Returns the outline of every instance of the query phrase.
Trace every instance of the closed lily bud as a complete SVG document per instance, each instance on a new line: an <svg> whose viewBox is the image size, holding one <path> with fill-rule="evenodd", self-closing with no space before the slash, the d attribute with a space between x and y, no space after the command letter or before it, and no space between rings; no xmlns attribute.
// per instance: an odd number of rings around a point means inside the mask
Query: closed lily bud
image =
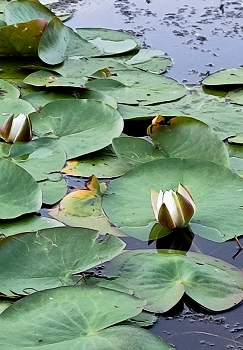
<svg viewBox="0 0 243 350"><path fill-rule="evenodd" d="M180 183L176 192L172 190L167 191L163 192L161 189L158 194L158 192L154 190L151 190L151 200L152 206L154 213L156 219L162 226L170 228L181 228L187 226L189 223L196 210L195 204L190 194L185 187L184 188Z"/></svg>
<svg viewBox="0 0 243 350"><path fill-rule="evenodd" d="M31 140L32 138L32 127L31 122L28 115L20 114L14 118L14 115L10 116L0 127L0 136L4 141L13 143L18 142L26 142Z"/></svg>

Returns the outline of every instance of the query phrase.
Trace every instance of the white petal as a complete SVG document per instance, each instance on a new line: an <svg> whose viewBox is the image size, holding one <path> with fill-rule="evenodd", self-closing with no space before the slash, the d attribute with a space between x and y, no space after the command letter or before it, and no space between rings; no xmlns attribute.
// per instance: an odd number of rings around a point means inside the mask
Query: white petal
<svg viewBox="0 0 243 350"><path fill-rule="evenodd" d="M22 113L17 116L17 117L13 119L13 123L12 124L9 136L9 141L14 142L18 135L26 119L26 116Z"/></svg>
<svg viewBox="0 0 243 350"><path fill-rule="evenodd" d="M157 208L158 212L163 203L164 197L164 192L161 190L160 190L158 195L157 204Z"/></svg>
<svg viewBox="0 0 243 350"><path fill-rule="evenodd" d="M179 184L178 187L178 193L180 193L183 197L187 199L193 207L194 208L194 212L196 211L196 207L195 203L192 198L188 190L181 184Z"/></svg>
<svg viewBox="0 0 243 350"><path fill-rule="evenodd" d="M158 201L158 196L159 196L158 192L153 189L151 189L151 202L155 217L158 222L158 209L157 205Z"/></svg>

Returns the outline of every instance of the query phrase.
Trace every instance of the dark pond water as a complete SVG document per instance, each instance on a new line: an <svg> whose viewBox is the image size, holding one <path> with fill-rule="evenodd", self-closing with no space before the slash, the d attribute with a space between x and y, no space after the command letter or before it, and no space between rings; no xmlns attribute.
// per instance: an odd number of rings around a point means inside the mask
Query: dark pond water
<svg viewBox="0 0 243 350"><path fill-rule="evenodd" d="M197 83L208 73L223 68L239 67L243 62L243 1L197 0L85 0L79 2L68 2L68 7L75 10L73 17L66 24L72 27L101 27L127 30L139 37L143 45L162 50L174 60L174 65L166 74L182 82ZM156 324L150 329L178 348L178 350L213 349L221 350L226 349L243 349L243 309L242 305L230 311L214 315L203 312L196 306L187 301L188 306L182 303L177 306L170 314L161 316ZM220 258L242 269L243 265L243 251L233 259L238 247L235 241L218 244L195 236L190 250L200 252ZM134 249L147 248L147 243L127 238L126 240L128 247ZM74 179L69 183L76 187L80 186L79 179Z"/></svg>

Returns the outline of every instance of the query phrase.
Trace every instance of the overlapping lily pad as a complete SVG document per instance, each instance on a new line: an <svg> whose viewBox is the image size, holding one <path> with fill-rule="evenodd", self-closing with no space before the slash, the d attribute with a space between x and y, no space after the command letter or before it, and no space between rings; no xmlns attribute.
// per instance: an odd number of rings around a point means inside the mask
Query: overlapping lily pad
<svg viewBox="0 0 243 350"><path fill-rule="evenodd" d="M125 253L113 260L109 267L107 272L109 276L115 277L113 281L134 291L134 295L147 300L146 310L159 313L168 311L180 300L185 293L202 306L207 309L215 311L221 311L232 307L239 303L243 300L243 294L242 271L218 259L200 254L192 253L185 255L178 253L160 253L148 251L134 251Z"/></svg>
<svg viewBox="0 0 243 350"><path fill-rule="evenodd" d="M41 190L39 186L31 175L26 171L17 165L10 161L5 159L0 159L0 171L1 175L0 190L0 219L6 219L15 218L22 215L39 210L41 206L42 202L42 195Z"/></svg>
<svg viewBox="0 0 243 350"><path fill-rule="evenodd" d="M0 27L0 38L1 42L0 51L0 56L37 56L38 52L38 48L40 39L45 28L47 24L46 20L40 19L34 19L26 23L21 23L4 26ZM10 3L14 3L18 4L20 1L14 1Z"/></svg>
<svg viewBox="0 0 243 350"><path fill-rule="evenodd" d="M179 183L183 184L190 192L196 204L197 210L192 220L190 225L194 233L211 240L221 242L242 234L242 226L243 222L242 211L243 199L242 195L243 191L243 179L229 169L210 162L197 160L179 159L164 159L156 160L141 165L129 171L122 177L113 181L109 186L105 196L103 196L103 208L110 221L127 234L142 240L149 240L150 231L155 221L150 200L150 194L152 187L156 190L167 190L172 189L176 190Z"/></svg>
<svg viewBox="0 0 243 350"><path fill-rule="evenodd" d="M60 201L66 194L68 190L68 186L66 182L59 173L53 173L48 176L48 178L43 181L39 181L39 185L42 191L43 199L42 198L43 203L48 205L52 205Z"/></svg>
<svg viewBox="0 0 243 350"><path fill-rule="evenodd" d="M198 159L211 161L217 164L229 167L229 158L227 149L217 133L205 123L190 117L176 117L171 119L167 124L162 116L160 122L151 125L148 129L148 133L157 147L161 150L166 157L175 158L193 159Z"/></svg>
<svg viewBox="0 0 243 350"><path fill-rule="evenodd" d="M191 116L202 121L212 127L219 134L222 139L226 139L228 137L233 136L242 131L243 131L243 110L242 106L238 106L228 103L226 103L224 99L214 96L206 95L201 91L195 90L194 92L192 89L191 93L186 96L182 99L174 103L173 104L172 108L177 108L181 111L181 115L186 115Z"/></svg>
<svg viewBox="0 0 243 350"><path fill-rule="evenodd" d="M61 20L56 17L53 17L47 26L42 36L41 37L38 49L38 54L42 61L46 63L54 65L62 62L69 56L82 56L87 57L94 56L98 56L102 53L98 48L91 43L82 38L75 32L70 28L64 25Z"/></svg>
<svg viewBox="0 0 243 350"><path fill-rule="evenodd" d="M6 237L12 235L25 232L32 232L44 229L64 226L61 222L54 219L34 214L29 214L13 220L1 220L0 223L0 229L1 235L6 236Z"/></svg>
<svg viewBox="0 0 243 350"><path fill-rule="evenodd" d="M99 241L97 231L82 228L78 228L58 227L60 228L47 229L35 232L26 233L10 236L0 242L0 271L0 292L9 296L17 294L28 294L40 290L65 285L74 285L75 283L72 278L73 274L79 273L111 259L122 251L125 245L120 239L113 236L108 237L102 241Z"/></svg>
<svg viewBox="0 0 243 350"><path fill-rule="evenodd" d="M48 178L48 174L60 171L65 163L66 159L66 155L64 150L57 141L57 140L45 137L28 142L22 143L16 143L12 145L10 150L9 157L20 166L30 173L35 179L37 181L43 180Z"/></svg>
<svg viewBox="0 0 243 350"><path fill-rule="evenodd" d="M127 68L114 70L115 75L105 79L98 79L88 82L85 86L92 89L105 93L113 97L117 102L131 105L135 105L140 102L146 105L176 100L186 95L186 91L185 87L174 80L170 78L135 69Z"/></svg>
<svg viewBox="0 0 243 350"><path fill-rule="evenodd" d="M97 178L111 178L120 176L124 174L127 170L127 168L123 161L117 157L115 153L111 149L105 148L101 150L79 158L74 160L67 161L66 166L62 169L62 173L72 176L78 176L89 177L95 174Z"/></svg>
<svg viewBox="0 0 243 350"><path fill-rule="evenodd" d="M92 100L61 100L51 102L44 106L41 112L37 112L30 115L34 131L39 137L48 136L53 138L57 138L60 144L66 152L68 159L93 152L102 148L110 144L113 137L119 136L123 128L123 121L121 116L116 110L100 101Z"/></svg>
<svg viewBox="0 0 243 350"><path fill-rule="evenodd" d="M102 288L87 287L62 287L48 290L32 294L19 302L2 313L0 317L0 332L1 336L0 344L2 348L12 348L22 350L29 346L33 350L40 347L40 344L44 344L45 349L51 349L55 348L61 350L72 349L77 348L81 350L89 349L93 350L97 349L104 350L112 348L118 350L127 348L146 350L151 347L155 350L168 350L174 348L166 343L160 338L149 332L138 327L117 325L113 325L139 314L146 302L143 300L135 298L126 294ZM21 321L24 316L25 322Z"/></svg>

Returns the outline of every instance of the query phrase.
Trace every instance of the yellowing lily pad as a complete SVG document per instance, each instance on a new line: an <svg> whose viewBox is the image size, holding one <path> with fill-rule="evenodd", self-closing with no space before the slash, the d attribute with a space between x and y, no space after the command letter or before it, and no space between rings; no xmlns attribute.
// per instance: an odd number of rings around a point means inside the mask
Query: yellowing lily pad
<svg viewBox="0 0 243 350"><path fill-rule="evenodd" d="M70 226L91 228L97 230L101 234L111 233L111 234L120 236L123 235L122 232L112 226L107 219L103 214L101 208L101 199L106 189L106 183L99 183L96 177L92 176L86 183L86 189L82 189L76 190L67 194L61 201L57 206L49 210L49 214L53 217Z"/></svg>

